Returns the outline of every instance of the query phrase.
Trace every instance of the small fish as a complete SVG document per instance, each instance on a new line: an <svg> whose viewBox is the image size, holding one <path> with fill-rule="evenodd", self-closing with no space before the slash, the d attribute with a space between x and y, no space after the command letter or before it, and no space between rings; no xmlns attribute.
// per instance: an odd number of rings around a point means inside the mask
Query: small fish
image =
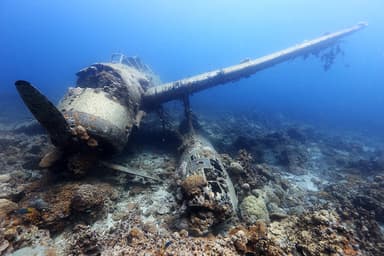
<svg viewBox="0 0 384 256"><path fill-rule="evenodd" d="M164 249L168 248L173 242L171 241L167 241L164 245Z"/></svg>
<svg viewBox="0 0 384 256"><path fill-rule="evenodd" d="M15 210L16 215L17 214L21 214L21 215L30 213L34 212L35 209L31 207L26 207L28 208L22 208Z"/></svg>

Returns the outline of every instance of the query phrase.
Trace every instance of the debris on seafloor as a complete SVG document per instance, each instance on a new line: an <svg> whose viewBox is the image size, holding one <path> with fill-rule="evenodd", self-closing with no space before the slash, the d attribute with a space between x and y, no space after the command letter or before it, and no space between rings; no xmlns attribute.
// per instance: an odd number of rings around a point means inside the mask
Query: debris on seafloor
<svg viewBox="0 0 384 256"><path fill-rule="evenodd" d="M120 165L118 164L110 163L105 161L101 161L100 163L111 169L123 172L137 176L145 178L151 180L159 182L163 182L160 179L152 176L147 175L142 172L130 169L125 166Z"/></svg>
<svg viewBox="0 0 384 256"><path fill-rule="evenodd" d="M186 140L177 173L181 180L181 186L184 199L183 204L185 204L187 209L189 228L190 232L196 235L204 235L211 231L214 226L224 222L234 216L237 210L237 197L231 180L223 164L219 155L210 143L202 137L193 133L186 135Z"/></svg>

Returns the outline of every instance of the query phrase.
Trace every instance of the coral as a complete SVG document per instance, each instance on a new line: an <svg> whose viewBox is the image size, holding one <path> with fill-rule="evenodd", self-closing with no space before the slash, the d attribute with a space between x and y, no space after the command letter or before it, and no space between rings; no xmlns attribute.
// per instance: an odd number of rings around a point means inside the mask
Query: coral
<svg viewBox="0 0 384 256"><path fill-rule="evenodd" d="M30 246L34 247L39 245L52 246L52 241L49 232L46 230L39 230L36 226L32 225L22 225L15 220L13 222L9 222L7 227L3 227L3 232L0 233L0 240L7 241L3 243L4 248L5 247L4 251L11 252L18 249L23 247Z"/></svg>
<svg viewBox="0 0 384 256"><path fill-rule="evenodd" d="M248 242L247 232L246 230L238 229L240 230L232 231L231 239L234 244L235 248L241 253L245 253L249 251L248 250L247 246Z"/></svg>
<svg viewBox="0 0 384 256"><path fill-rule="evenodd" d="M346 184L335 183L330 185L325 188L325 193L324 197L335 202L337 211L349 225L355 228L356 237L360 240L359 245L361 249L372 255L379 255L384 249L384 236L379 226L379 222L383 221L384 198L382 191L384 184L380 178L368 182L361 178L359 179L348 179Z"/></svg>
<svg viewBox="0 0 384 256"><path fill-rule="evenodd" d="M18 207L19 206L15 203L7 199L0 199L0 218L4 218L11 212L17 209Z"/></svg>
<svg viewBox="0 0 384 256"><path fill-rule="evenodd" d="M269 180L275 180L276 178L276 174L274 173L273 172L272 168L266 164L257 164L254 166L255 172L256 172L260 175L265 177Z"/></svg>
<svg viewBox="0 0 384 256"><path fill-rule="evenodd" d="M182 187L184 192L187 196L188 197L192 197L202 193L203 187L207 186L208 183L204 177L199 175L192 175L190 176L189 176L182 182L181 187Z"/></svg>
<svg viewBox="0 0 384 256"><path fill-rule="evenodd" d="M1 174L0 177L0 183L8 183L6 182L10 181L11 177L10 174Z"/></svg>
<svg viewBox="0 0 384 256"><path fill-rule="evenodd" d="M276 203L271 202L267 204L267 208L269 212L269 214L271 221L278 221L287 217L288 217L286 211L278 207Z"/></svg>
<svg viewBox="0 0 384 256"><path fill-rule="evenodd" d="M251 165L252 165L254 160L252 154L245 150L246 149L242 149L240 150L239 150L237 158L238 162L241 163L242 167L246 168L244 169L249 169Z"/></svg>
<svg viewBox="0 0 384 256"><path fill-rule="evenodd" d="M11 244L7 241L9 240L5 240L3 239L0 243L0 255L2 255L4 251L5 254L5 252L10 245Z"/></svg>
<svg viewBox="0 0 384 256"><path fill-rule="evenodd" d="M297 253L307 255L327 255L331 254L344 255L360 255L362 254L357 245L358 243L353 237L348 229L340 223L340 218L336 212L323 209L307 213L299 217L295 216L291 216L279 222L273 222L270 227L268 237L276 243L283 245L282 248L286 253ZM288 239L289 243L284 242Z"/></svg>
<svg viewBox="0 0 384 256"><path fill-rule="evenodd" d="M73 237L71 240L70 248L68 252L66 253L69 255L100 255L101 253L101 249L100 245L99 240L100 239L95 232L91 230L89 226L83 225L76 225L73 230Z"/></svg>
<svg viewBox="0 0 384 256"><path fill-rule="evenodd" d="M25 247L15 251L11 254L14 256L36 255L55 256L56 256L56 250L53 248L42 245L38 245L38 246L29 247Z"/></svg>
<svg viewBox="0 0 384 256"><path fill-rule="evenodd" d="M189 232L194 235L199 236L206 235L209 229L209 228L213 226L217 220L212 211L205 211L201 210L199 211L190 213L189 222Z"/></svg>
<svg viewBox="0 0 384 256"><path fill-rule="evenodd" d="M240 163L241 162L236 161L232 161L234 162L231 162L228 168L228 171L234 174L240 174L244 172L244 168L243 167Z"/></svg>
<svg viewBox="0 0 384 256"><path fill-rule="evenodd" d="M39 224L41 220L41 216L40 212L37 209L31 207L25 208L19 209L19 211L21 211L20 215L24 223L28 224L32 224L37 225Z"/></svg>
<svg viewBox="0 0 384 256"><path fill-rule="evenodd" d="M255 224L248 227L238 226L230 230L228 234L236 249L241 255L269 255L273 256L284 255L284 252L272 241L268 239L268 230L266 224L263 222L258 221Z"/></svg>
<svg viewBox="0 0 384 256"><path fill-rule="evenodd" d="M71 175L40 169L36 166L48 143L45 135L29 135L0 132L0 206L4 202L11 206L0 219L0 255L26 255L34 253L68 255L231 255L382 255L384 250L383 221L384 204L383 191L384 186L383 151L366 142L344 136L335 137L319 134L317 130L310 135L303 127L282 125L277 129L266 129L261 122L227 114L234 124L218 120L214 125L206 121L205 126L213 127L216 134L212 134L221 146L219 151L234 154L234 159L224 153L223 160L227 169L234 167L230 174L242 206L247 205L268 214L271 222L266 222L254 215L250 225L243 219L234 219L221 230L221 226L214 230L214 234L204 232L216 220L211 211L185 211L185 206L175 199L176 189L191 197L202 195L207 184L201 177L192 177L176 184L177 175L173 174L177 160L175 150L170 154L135 146L135 153L124 154L122 162L126 162L134 169L157 173L164 183L145 185L123 174L94 169L81 179L73 180ZM318 191L309 191L297 184L301 177L292 173L295 167L304 168L314 175L306 177L321 177L321 181L315 181ZM232 141L241 136L245 138L242 145L235 145ZM141 139L152 140L141 131ZM204 234L204 237L192 237L196 234ZM158 146L158 142L151 141L152 145ZM265 201L259 207L257 201ZM55 235L55 242L50 238Z"/></svg>
<svg viewBox="0 0 384 256"><path fill-rule="evenodd" d="M102 207L103 207L105 198L105 194L103 192L99 187L89 184L83 184L78 187L74 193L71 199L71 208L73 211L86 213L87 212L95 213L99 212Z"/></svg>
<svg viewBox="0 0 384 256"><path fill-rule="evenodd" d="M269 215L266 204L262 196L257 197L253 195L252 195L245 197L239 207L242 219L249 224L253 224L257 222L255 221L262 220L268 222L270 221L269 216Z"/></svg>
<svg viewBox="0 0 384 256"><path fill-rule="evenodd" d="M116 192L110 185L101 183L97 186L89 184L68 183L66 184L61 184L47 188L48 189L38 192L30 192L30 194L20 202L21 206L29 210L21 215L22 219L27 223L31 223L40 227L41 228L49 229L53 234L63 230L69 223L74 222L83 221L88 222L92 221L103 213L108 203L107 201L116 199Z"/></svg>
<svg viewBox="0 0 384 256"><path fill-rule="evenodd" d="M74 192L78 188L78 184L67 184L55 186L50 189L44 193L38 194L40 195L36 197L42 197L49 207L41 213L41 221L38 225L43 228L46 228L50 230L54 233L62 230L68 223L71 212L71 200L73 196ZM26 201L26 205L30 203Z"/></svg>
<svg viewBox="0 0 384 256"><path fill-rule="evenodd" d="M140 240L144 238L144 232L140 229L136 227L135 227L131 229L130 230L128 234L128 239L131 241L135 239Z"/></svg>
<svg viewBox="0 0 384 256"><path fill-rule="evenodd" d="M235 248L230 239L231 238L218 236L219 237L190 237L186 236L181 232L174 232L160 233L145 232L142 230L138 232L144 235L138 239L129 240L125 239L116 239L120 235L116 233L111 234L98 241L98 242L103 249L103 255L134 255L140 252L140 255L153 255L157 256L170 255L201 255L205 256L212 255L238 255ZM103 247L104 245L111 243L115 246ZM123 230L119 229L115 232L122 232Z"/></svg>

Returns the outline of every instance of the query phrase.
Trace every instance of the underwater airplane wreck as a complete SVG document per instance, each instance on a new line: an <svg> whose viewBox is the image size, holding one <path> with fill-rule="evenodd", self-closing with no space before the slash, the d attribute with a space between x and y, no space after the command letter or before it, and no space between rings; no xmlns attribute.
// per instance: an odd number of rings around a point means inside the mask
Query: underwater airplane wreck
<svg viewBox="0 0 384 256"><path fill-rule="evenodd" d="M223 223L237 213L237 197L232 183L219 155L209 141L196 132L193 126L188 96L202 90L248 77L262 70L297 57L312 54L316 55L323 51L337 46L340 39L367 26L367 23L360 23L352 27L316 38L256 59L243 61L239 64L160 85L156 76L149 67L142 63L138 58L114 54L111 62L94 64L81 70L77 74L78 78L76 87L68 90L57 106L52 103L29 82L20 80L14 83L21 97L38 122L45 128L56 148L47 154L40 163L40 167L47 168L64 159L67 163L68 168L88 168L101 157L121 152L128 141L133 129L138 129L146 113L156 110L162 104L172 100L183 100L188 131L184 133L182 152L177 172L182 181L180 185L183 192L183 199L189 211L189 225L195 235L204 235L217 225ZM106 163L107 167L119 169L117 165Z"/></svg>

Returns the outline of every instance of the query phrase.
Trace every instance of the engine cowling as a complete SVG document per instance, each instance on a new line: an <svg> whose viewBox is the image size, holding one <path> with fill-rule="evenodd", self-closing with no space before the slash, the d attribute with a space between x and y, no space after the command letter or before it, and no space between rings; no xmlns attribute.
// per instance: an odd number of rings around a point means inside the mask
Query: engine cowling
<svg viewBox="0 0 384 256"><path fill-rule="evenodd" d="M146 74L132 67L118 63L100 63L89 66L77 73L78 79L76 88L69 88L57 107L62 113L67 122L76 141L91 148L99 149L113 153L122 150L128 139L133 127L138 125L142 98L145 88L151 85L151 80Z"/></svg>

